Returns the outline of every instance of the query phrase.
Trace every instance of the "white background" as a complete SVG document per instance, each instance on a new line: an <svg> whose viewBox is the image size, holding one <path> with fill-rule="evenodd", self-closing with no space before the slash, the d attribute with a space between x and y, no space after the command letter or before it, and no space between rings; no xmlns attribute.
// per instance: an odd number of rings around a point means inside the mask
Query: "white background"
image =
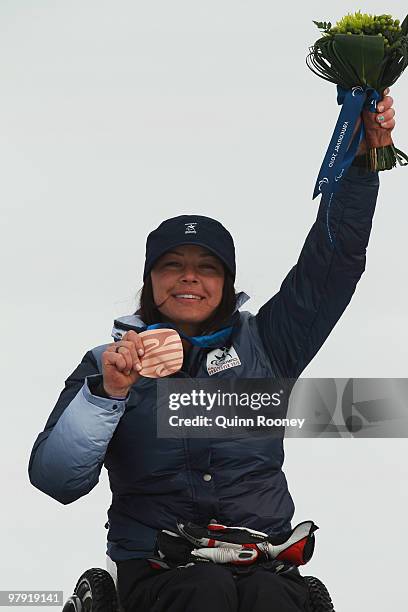
<svg viewBox="0 0 408 612"><path fill-rule="evenodd" d="M186 213L204 214L221 220L235 237L238 270L237 287L253 296L245 308L255 312L276 290L295 261L316 215L319 199L311 200L315 179L338 115L335 86L314 76L305 65L306 50L320 34L312 20L333 21L361 7L350 1L329 9L326 2L274 4L270 1L209 0L137 1L90 0L52 1L2 0L0 7L0 118L2 303L1 530L0 589L63 589L67 598L82 570L105 564L105 519L111 497L104 469L98 486L87 496L66 507L31 487L26 473L29 454L67 378L89 348L109 341L113 317L134 312L141 282L146 234L165 218ZM408 512L406 440L291 440L286 441L286 473L296 506L295 523L312 517L319 526L315 556L303 573L317 575L327 584L339 612L400 610L406 599L403 516ZM304 377L406 377L408 351L406 262L407 192L408 168L399 168L379 174L381 185L368 252L367 269L347 310L318 355L303 373ZM391 89L397 113L394 143L408 152L407 73ZM360 9L374 13L389 12L402 21L406 2L368 2Z"/></svg>

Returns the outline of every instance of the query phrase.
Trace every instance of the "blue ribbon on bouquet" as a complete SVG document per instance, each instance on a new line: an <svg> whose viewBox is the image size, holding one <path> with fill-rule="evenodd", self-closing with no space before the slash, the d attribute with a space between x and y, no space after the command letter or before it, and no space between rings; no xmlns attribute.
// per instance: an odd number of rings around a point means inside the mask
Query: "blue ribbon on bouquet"
<svg viewBox="0 0 408 612"><path fill-rule="evenodd" d="M333 243L328 222L328 213L332 198L339 186L341 180L345 175L355 156L361 142L365 136L365 130L363 120L350 146L349 147L355 126L363 108L376 112L376 102L381 99L380 93L373 88L357 86L347 90L337 84L337 103L342 106L334 131L317 178L312 199L321 194L329 197L327 215L327 227L330 241Z"/></svg>

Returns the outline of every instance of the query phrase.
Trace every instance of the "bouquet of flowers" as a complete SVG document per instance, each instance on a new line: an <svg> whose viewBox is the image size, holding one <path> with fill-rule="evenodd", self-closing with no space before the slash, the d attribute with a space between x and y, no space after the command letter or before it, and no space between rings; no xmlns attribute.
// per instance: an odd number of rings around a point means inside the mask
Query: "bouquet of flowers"
<svg viewBox="0 0 408 612"><path fill-rule="evenodd" d="M396 82L408 64L408 14L401 25L398 19L394 20L391 15L368 15L359 11L354 14L348 14L333 26L330 22L314 22L325 34L311 46L306 61L309 68L320 77L337 85L337 102L342 105L342 110L317 180L313 199L321 192L333 192L338 182L352 162L361 141L366 138L367 150L365 161L366 168L372 171L387 170L395 167L397 160L400 165L408 165L408 156L394 146L390 131L375 122L376 102L382 98L386 89ZM354 134L354 130L360 115L362 119L359 130Z"/></svg>

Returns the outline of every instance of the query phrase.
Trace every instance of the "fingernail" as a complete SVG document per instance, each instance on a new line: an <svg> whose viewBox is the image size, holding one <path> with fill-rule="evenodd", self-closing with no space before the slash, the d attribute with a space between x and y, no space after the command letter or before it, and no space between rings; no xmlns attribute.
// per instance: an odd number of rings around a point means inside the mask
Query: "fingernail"
<svg viewBox="0 0 408 612"><path fill-rule="evenodd" d="M379 122L383 122L384 121L384 117L385 116L381 115L377 117L377 119Z"/></svg>
<svg viewBox="0 0 408 612"><path fill-rule="evenodd" d="M138 351L138 353L141 357L144 353L143 349L139 348Z"/></svg>
<svg viewBox="0 0 408 612"><path fill-rule="evenodd" d="M136 368L139 372L142 368L142 365L138 363L136 366Z"/></svg>
<svg viewBox="0 0 408 612"><path fill-rule="evenodd" d="M380 105L382 106L380 106L377 108L378 112L383 112L384 108L384 106Z"/></svg>

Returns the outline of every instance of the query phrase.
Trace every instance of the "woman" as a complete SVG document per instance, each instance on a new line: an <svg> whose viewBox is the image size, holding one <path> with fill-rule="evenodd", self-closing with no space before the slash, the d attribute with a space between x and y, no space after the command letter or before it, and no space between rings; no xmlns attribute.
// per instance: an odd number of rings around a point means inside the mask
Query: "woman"
<svg viewBox="0 0 408 612"><path fill-rule="evenodd" d="M148 236L140 308L135 314L115 320L113 335L116 341L90 350L70 377L30 455L29 474L32 484L65 505L88 493L98 482L102 464L107 468L113 497L109 510L107 555L117 564L119 596L125 611L187 612L215 611L293 612L307 609L307 594L303 579L297 571L279 575L260 568L250 574L237 576L222 565L209 563L174 569L153 569L149 564L160 529L173 530L178 517L203 525L216 522L264 531L271 536L290 532L294 507L282 469L283 459L282 439L271 438L237 440L169 439L157 437L155 420L156 380L139 375L145 345L139 333L151 324L164 322L175 327L182 335L184 352L183 368L173 377L298 377L319 349L348 304L365 266L365 257L379 186L378 173L361 172L357 160L348 172L331 204L331 230L336 239L334 248L327 237L325 202L321 201L316 221L309 233L297 263L287 275L279 291L255 315L238 310L249 296L234 293L235 255L232 237L218 221L198 215L179 216L165 221ZM388 95L378 104L378 121L389 129L395 128L393 101ZM225 346L229 354L221 368L209 369L214 356Z"/></svg>

